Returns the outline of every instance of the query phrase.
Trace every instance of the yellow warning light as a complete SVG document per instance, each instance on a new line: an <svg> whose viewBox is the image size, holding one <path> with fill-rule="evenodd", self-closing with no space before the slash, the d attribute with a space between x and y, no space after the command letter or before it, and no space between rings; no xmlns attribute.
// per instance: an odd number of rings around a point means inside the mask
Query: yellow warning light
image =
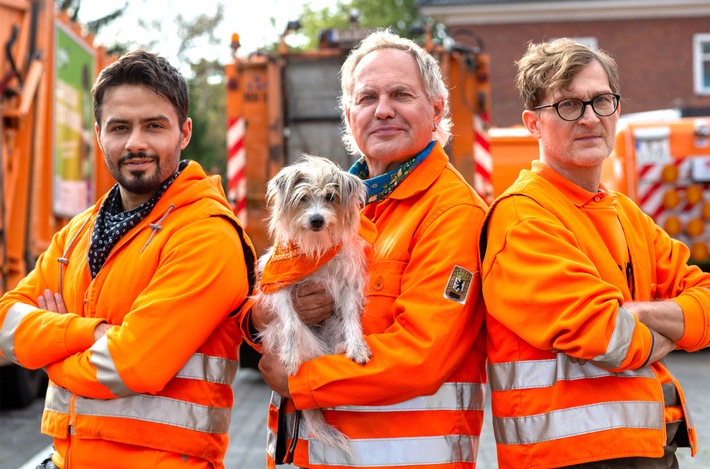
<svg viewBox="0 0 710 469"><path fill-rule="evenodd" d="M680 196L675 189L670 189L666 191L663 197L663 206L667 209L673 209L677 207L680 203Z"/></svg>
<svg viewBox="0 0 710 469"><path fill-rule="evenodd" d="M661 176L662 181L666 183L673 183L677 181L678 177L678 167L673 164L669 164L662 169Z"/></svg>
<svg viewBox="0 0 710 469"><path fill-rule="evenodd" d="M686 232L689 236L694 237L703 234L704 230L705 224L703 220L698 218L694 218L689 221L686 227Z"/></svg>
<svg viewBox="0 0 710 469"><path fill-rule="evenodd" d="M670 236L675 236L679 234L681 230L682 226L680 221L677 216L671 215L666 218L663 228Z"/></svg>
<svg viewBox="0 0 710 469"><path fill-rule="evenodd" d="M234 44L238 44L240 41L240 37L238 33L233 33L231 37L231 43Z"/></svg>
<svg viewBox="0 0 710 469"><path fill-rule="evenodd" d="M695 184L687 187L685 191L685 196L686 200L691 206L696 204L703 199L703 188L699 185Z"/></svg>
<svg viewBox="0 0 710 469"><path fill-rule="evenodd" d="M695 242L691 247L691 257L694 261L701 262L708 260L709 254L708 246L704 243L700 242Z"/></svg>

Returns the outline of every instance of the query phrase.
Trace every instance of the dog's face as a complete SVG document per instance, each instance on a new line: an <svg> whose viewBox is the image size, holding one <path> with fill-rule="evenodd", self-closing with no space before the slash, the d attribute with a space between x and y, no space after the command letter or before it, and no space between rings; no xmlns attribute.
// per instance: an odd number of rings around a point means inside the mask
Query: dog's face
<svg viewBox="0 0 710 469"><path fill-rule="evenodd" d="M269 220L269 231L275 242L293 242L306 252L320 254L334 245L343 243L359 229L359 210L363 206L366 190L363 182L356 176L343 171L333 162L325 158L307 155L294 164L284 167L267 185L266 201L270 213Z"/></svg>

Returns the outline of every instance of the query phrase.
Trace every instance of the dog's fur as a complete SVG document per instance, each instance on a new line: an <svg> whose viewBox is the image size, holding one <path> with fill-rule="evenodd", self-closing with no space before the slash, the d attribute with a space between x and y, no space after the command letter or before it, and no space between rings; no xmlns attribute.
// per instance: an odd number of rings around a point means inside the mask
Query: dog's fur
<svg viewBox="0 0 710 469"><path fill-rule="evenodd" d="M362 365L369 360L371 352L363 337L360 317L364 303L368 243L359 235L360 213L365 197L365 186L359 178L340 169L337 165L325 158L305 154L298 162L285 167L268 183L266 198L269 214L269 232L274 244L259 261L259 276L279 243L293 243L311 258L319 258L333 246L343 245L337 254L314 273L290 286L268 294L259 292L256 301L263 302L265 307L275 312L275 318L260 335L265 349L276 352L290 376L295 374L303 362L325 354L344 353L346 357ZM334 314L321 324L312 328L305 325L294 308L292 290L302 283L321 283L334 299ZM326 422L320 410L302 411L308 433L326 444L351 452L346 437Z"/></svg>

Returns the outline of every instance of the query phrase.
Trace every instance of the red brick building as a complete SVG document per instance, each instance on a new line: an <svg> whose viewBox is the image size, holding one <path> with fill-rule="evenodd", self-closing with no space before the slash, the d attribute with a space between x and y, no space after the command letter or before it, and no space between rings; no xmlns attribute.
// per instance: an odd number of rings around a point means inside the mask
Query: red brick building
<svg viewBox="0 0 710 469"><path fill-rule="evenodd" d="M494 126L504 127L521 123L522 104L513 83L516 70L514 62L521 57L530 41L539 42L562 37L569 37L604 50L616 59L622 82L622 114L661 109L677 108L683 115L710 115L710 0L445 0L420 0L417 4L422 13L446 25L450 36L458 42L480 46L489 55L492 102L491 119Z"/></svg>

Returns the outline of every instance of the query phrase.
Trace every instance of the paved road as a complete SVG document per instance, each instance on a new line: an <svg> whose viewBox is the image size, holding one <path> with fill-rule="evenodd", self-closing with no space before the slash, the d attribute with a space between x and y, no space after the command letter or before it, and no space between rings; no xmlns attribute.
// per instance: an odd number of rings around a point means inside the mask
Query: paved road
<svg viewBox="0 0 710 469"><path fill-rule="evenodd" d="M248 369L241 369L234 384L236 398L230 433L231 442L225 461L226 469L261 469L265 468L266 413L269 396L268 388L262 381L258 372ZM707 402L710 395L710 349L694 354L675 352L666 359L670 368L683 386L698 433L700 448L696 457L691 459L688 448L679 449L678 454L681 469L710 469L710 407ZM41 404L38 400L29 410L0 413L0 469L35 469L31 464L24 466L33 454L42 455L46 453L49 440L38 433ZM497 469L490 419L490 403L487 402L486 420L480 444L477 468L482 469ZM28 440L34 444L32 453L19 454L19 447L26 447ZM285 469L291 469L295 466L279 466Z"/></svg>

